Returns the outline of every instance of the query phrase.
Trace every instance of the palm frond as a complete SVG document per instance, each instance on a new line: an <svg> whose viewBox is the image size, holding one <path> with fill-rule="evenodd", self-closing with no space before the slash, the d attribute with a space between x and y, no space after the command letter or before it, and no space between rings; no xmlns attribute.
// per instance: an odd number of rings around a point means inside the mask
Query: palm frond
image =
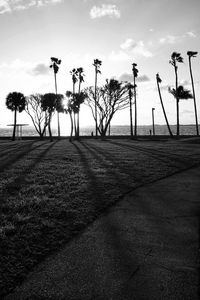
<svg viewBox="0 0 200 300"><path fill-rule="evenodd" d="M188 51L187 54L189 57L196 57L198 53L197 51Z"/></svg>
<svg viewBox="0 0 200 300"><path fill-rule="evenodd" d="M193 96L190 90L186 89L181 85L179 85L177 90L173 88L168 87L170 88L168 88L169 93L170 93L176 98L185 100L190 99L194 98L193 97Z"/></svg>

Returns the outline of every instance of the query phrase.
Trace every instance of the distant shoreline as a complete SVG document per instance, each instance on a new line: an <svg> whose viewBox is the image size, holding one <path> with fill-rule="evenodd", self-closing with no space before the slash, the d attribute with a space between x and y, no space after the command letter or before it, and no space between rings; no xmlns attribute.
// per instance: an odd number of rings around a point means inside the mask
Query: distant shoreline
<svg viewBox="0 0 200 300"><path fill-rule="evenodd" d="M129 136L130 138L130 125L111 125L111 129L110 136L121 136L119 137L125 136ZM183 124L185 125L180 125L180 136L195 136L196 134L196 126L192 124L187 125ZM138 125L137 128L137 136L149 136L151 135L153 130L151 125ZM39 136L35 129L32 125L30 125L23 128L22 136L26 138L27 137L39 137ZM166 125L155 125L155 135L158 136L169 136L169 134L168 129ZM95 129L94 126L89 126L85 127L81 126L80 129L80 135L81 137L85 136L88 137L92 135L92 132L94 136ZM0 138L4 137L8 138L12 136L12 128L8 127L1 127L0 125ZM70 127L66 127L66 128L61 127L61 137L66 137L70 136ZM171 125L171 130L175 137L176 134L176 125ZM52 132L53 136L57 136L57 129L53 127Z"/></svg>

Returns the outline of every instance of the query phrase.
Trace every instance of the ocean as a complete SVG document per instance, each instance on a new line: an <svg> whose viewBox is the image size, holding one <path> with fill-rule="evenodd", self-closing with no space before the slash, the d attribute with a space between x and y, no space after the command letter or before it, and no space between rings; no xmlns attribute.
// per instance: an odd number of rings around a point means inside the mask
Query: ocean
<svg viewBox="0 0 200 300"><path fill-rule="evenodd" d="M111 135L130 135L130 126L126 125L120 126L122 125L115 125L111 126ZM195 135L196 133L196 129L195 125L180 125L180 135ZM152 133L152 126L150 125L146 125L142 126L138 126L137 130L137 134L140 135L150 135L150 129ZM27 126L22 128L24 129L23 130L22 135L25 136L39 136L33 126ZM169 135L168 130L166 125L155 125L155 134L158 135ZM80 136L91 136L91 132L95 133L95 128L92 126L88 126L86 127L81 127L80 130ZM12 128L10 127L0 127L0 137L7 137L12 136ZM61 136L69 136L70 134L70 128L61 128ZM171 125L171 129L174 134L176 134L176 125ZM54 128L52 128L52 134L57 137L57 130Z"/></svg>

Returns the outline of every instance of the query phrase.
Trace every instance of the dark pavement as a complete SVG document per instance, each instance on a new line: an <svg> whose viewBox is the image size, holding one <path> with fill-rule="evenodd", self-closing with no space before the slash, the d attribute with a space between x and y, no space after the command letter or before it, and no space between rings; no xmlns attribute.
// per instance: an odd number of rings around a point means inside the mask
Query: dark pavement
<svg viewBox="0 0 200 300"><path fill-rule="evenodd" d="M198 300L200 267L199 261L200 251L199 239L200 193L200 166L180 173L136 189L113 207L104 215L97 220L69 243L59 252L53 255L37 266L24 283L5 299L60 299L73 300L110 299L176 299L189 299Z"/></svg>

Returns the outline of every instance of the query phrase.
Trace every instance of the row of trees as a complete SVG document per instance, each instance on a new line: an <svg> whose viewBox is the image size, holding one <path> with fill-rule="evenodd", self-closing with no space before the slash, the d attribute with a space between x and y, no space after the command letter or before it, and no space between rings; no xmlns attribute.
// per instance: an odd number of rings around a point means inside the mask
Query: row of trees
<svg viewBox="0 0 200 300"><path fill-rule="evenodd" d="M16 140L15 139L17 120L17 112L21 112L25 110L30 117L37 132L41 138L46 134L46 130L48 127L49 135L52 142L52 136L51 123L52 117L55 111L58 113L63 112L63 95L59 94L49 93L43 95L41 94L36 94L25 97L22 93L18 92L13 92L8 94L6 98L6 104L7 108L14 112L14 118L13 131L12 140Z"/></svg>
<svg viewBox="0 0 200 300"><path fill-rule="evenodd" d="M192 93L188 90L184 88L184 86L178 84L178 63L183 63L183 58L180 53L174 52L172 53L171 58L169 62L173 67L175 72L175 88L173 88L169 87L168 90L174 97L176 101L177 126L177 131L176 133L178 137L180 133L179 111L179 101L182 99L186 100L188 99L192 99L193 97L194 103L194 112L195 116L196 132L197 137L199 134L198 122L197 109L195 92L193 76L191 62L191 58L193 58L197 56L198 52L194 51L188 51L187 53L189 60L189 67L191 80L192 88ZM160 89L160 84L162 81L159 75L160 74L156 74L156 78L159 96L160 98L161 104L166 122L169 132L170 136L172 136L172 132L170 128L166 113L164 107Z"/></svg>
<svg viewBox="0 0 200 300"><path fill-rule="evenodd" d="M60 130L59 113L65 113L69 114L71 122L71 128L70 141L73 135L78 139L80 132L79 116L81 103L85 103L90 107L95 123L95 136L99 135L104 136L110 133L110 125L114 114L118 111L129 107L130 111L130 136L137 136L137 83L138 71L136 62L132 64L133 82L121 82L115 79L106 80L106 83L99 88L97 84L98 74L101 74L100 68L103 62L95 58L93 65L95 68L95 85L81 90L81 86L84 81L84 71L82 67L74 69L70 72L72 80L72 91L66 91L65 96L57 93L57 80L56 76L58 72L61 61L57 58L51 56L51 63L50 68L53 69L55 84L55 93L42 94L36 94L25 97L23 94L15 92L9 94L6 99L6 106L14 112L13 140L15 139L17 111L21 112L25 110L31 118L34 126L41 138L45 135L47 127L52 141L51 122L54 112L57 112L58 134L60 138ZM179 100L194 98L194 107L196 127L196 134L199 135L196 101L191 62L191 58L195 57L199 53L192 51L188 51L187 54L189 58L189 65L192 87L192 93L181 85L178 84L178 63L183 63L183 59L180 53L173 52L169 63L173 66L175 73L175 88L169 87L169 91L174 97L176 101L177 123L177 137L180 133L179 116ZM156 81L161 105L170 136L173 136L168 120L161 93L160 85L162 81L159 74L156 74ZM133 104L134 106L134 117L135 123L133 132Z"/></svg>

